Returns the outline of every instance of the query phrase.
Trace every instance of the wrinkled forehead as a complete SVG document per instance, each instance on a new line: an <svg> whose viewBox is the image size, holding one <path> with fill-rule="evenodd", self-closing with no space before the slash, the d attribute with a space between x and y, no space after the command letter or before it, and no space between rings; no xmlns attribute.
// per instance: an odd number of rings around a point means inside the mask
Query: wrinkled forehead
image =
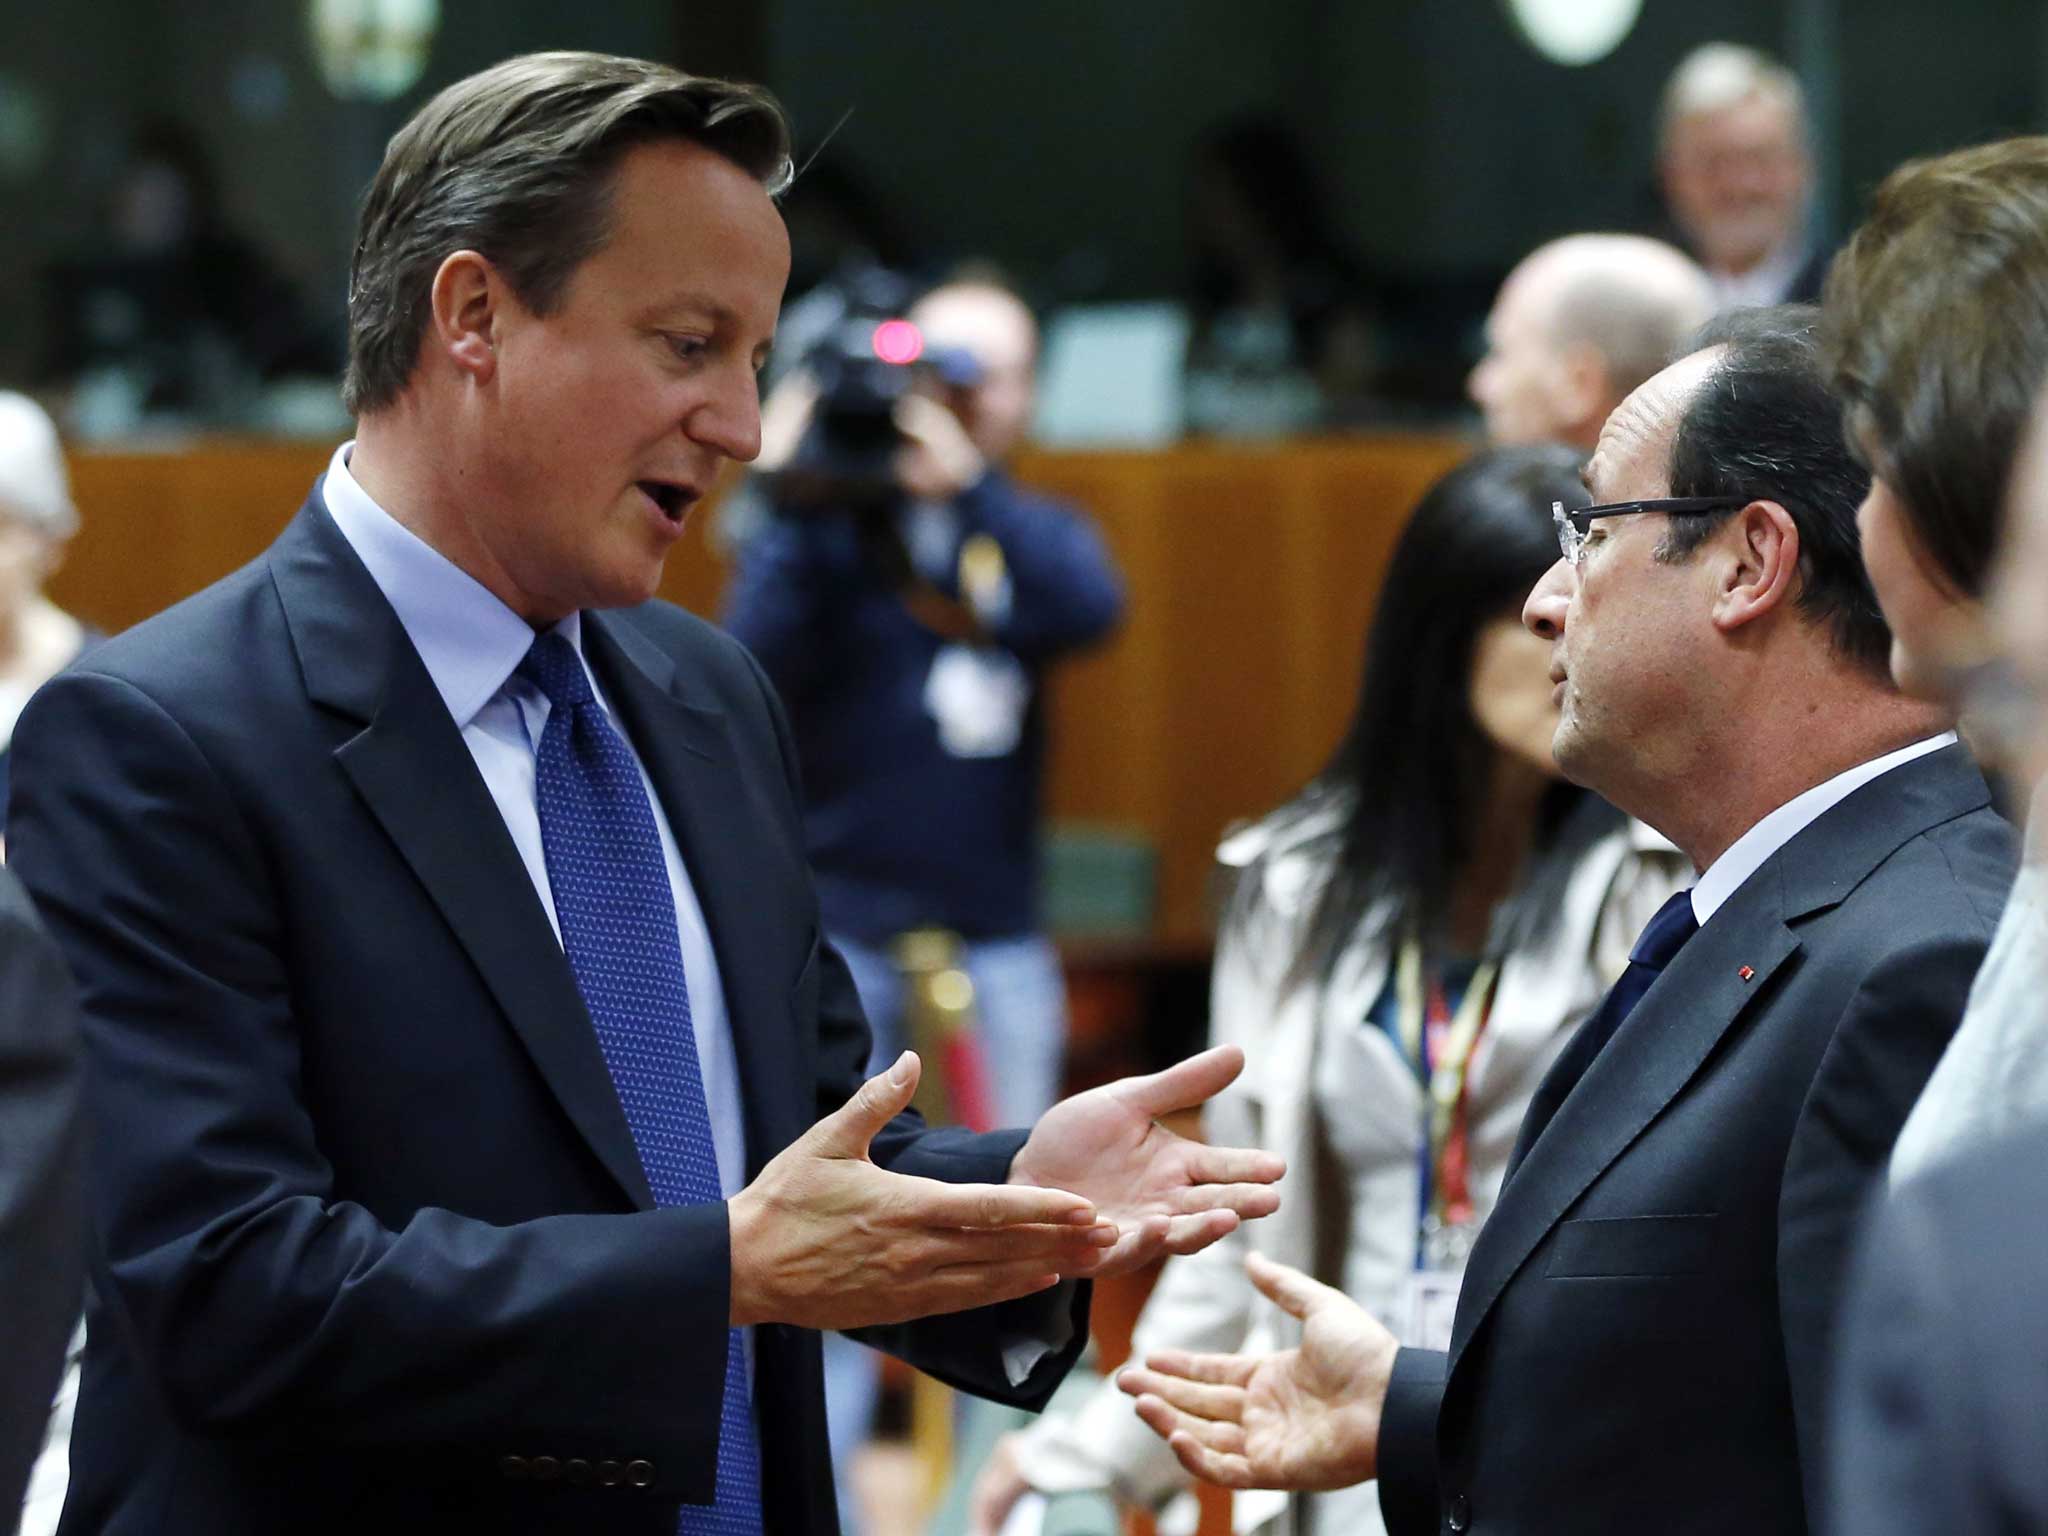
<svg viewBox="0 0 2048 1536"><path fill-rule="evenodd" d="M1669 474L1673 437L1687 405L1721 360L1723 349L1716 347L1691 354L1652 376L1623 400L1604 424L1594 453L1584 472L1588 490L1601 502L1670 495Z"/></svg>

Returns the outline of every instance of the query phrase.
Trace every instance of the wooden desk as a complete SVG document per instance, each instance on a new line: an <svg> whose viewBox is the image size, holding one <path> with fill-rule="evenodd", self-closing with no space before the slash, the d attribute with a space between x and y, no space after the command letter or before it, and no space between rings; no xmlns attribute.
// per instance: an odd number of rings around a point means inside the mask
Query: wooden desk
<svg viewBox="0 0 2048 1536"><path fill-rule="evenodd" d="M1430 436L1364 436L1254 445L1189 445L1158 453L1029 453L1017 467L1019 478L1091 509L1128 578L1130 619L1111 644L1058 670L1051 688L1050 814L1136 828L1160 853L1158 936L1188 942L1208 931L1206 893L1213 848L1225 825L1273 806L1320 768L1353 704L1361 642L1391 545L1420 491L1468 450L1459 439ZM177 452L82 452L71 463L84 528L50 589L58 601L100 627L118 630L193 592L259 553L294 512L330 456L331 445L204 441ZM726 575L700 513L669 568L663 595L706 615L715 615Z"/></svg>

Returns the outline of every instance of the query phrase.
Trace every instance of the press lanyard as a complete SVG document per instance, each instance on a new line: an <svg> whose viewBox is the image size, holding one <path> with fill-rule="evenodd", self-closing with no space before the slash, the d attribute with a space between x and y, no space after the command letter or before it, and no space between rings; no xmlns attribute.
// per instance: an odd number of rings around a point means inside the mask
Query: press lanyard
<svg viewBox="0 0 2048 1536"><path fill-rule="evenodd" d="M1404 1055L1418 1065L1424 1086L1423 1132L1419 1150L1417 1267L1429 1268L1462 1256L1454 1251L1429 1251L1460 1248L1475 1216L1469 1185L1469 1137L1465 1095L1469 1066L1490 1015L1491 996L1499 969L1494 961L1483 961L1472 975L1454 1015L1439 982L1424 980L1421 945L1412 939L1403 943L1397 956L1395 977L1399 1039ZM1453 1236L1449 1245L1431 1240L1440 1233Z"/></svg>

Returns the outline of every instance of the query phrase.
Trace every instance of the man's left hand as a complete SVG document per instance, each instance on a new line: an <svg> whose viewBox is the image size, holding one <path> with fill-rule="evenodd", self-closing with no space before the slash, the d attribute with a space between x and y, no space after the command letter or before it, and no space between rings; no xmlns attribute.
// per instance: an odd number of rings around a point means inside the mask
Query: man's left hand
<svg viewBox="0 0 2048 1536"><path fill-rule="evenodd" d="M1013 1162L1009 1182L1070 1191L1092 1201L1103 1220L1114 1221L1121 1235L1090 1273L1099 1277L1128 1272L1167 1253L1192 1254L1234 1230L1240 1221L1272 1214L1280 1200L1272 1186L1286 1171L1279 1156L1259 1150L1212 1147L1180 1136L1157 1124L1157 1116L1197 1107L1233 1081L1244 1068L1243 1050L1233 1045L1210 1049L1164 1071L1103 1086L1062 1101L1042 1116Z"/></svg>
<svg viewBox="0 0 2048 1536"><path fill-rule="evenodd" d="M895 422L903 441L896 453L894 467L899 485L912 496L936 502L948 502L978 482L989 466L962 423L946 406L924 395L911 394L898 401L894 411Z"/></svg>

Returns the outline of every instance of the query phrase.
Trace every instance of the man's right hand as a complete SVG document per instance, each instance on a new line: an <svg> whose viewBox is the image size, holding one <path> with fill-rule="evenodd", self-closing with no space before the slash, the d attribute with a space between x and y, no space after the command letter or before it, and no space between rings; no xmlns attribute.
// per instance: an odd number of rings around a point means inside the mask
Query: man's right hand
<svg viewBox="0 0 2048 1536"><path fill-rule="evenodd" d="M732 1274L731 1325L784 1323L822 1330L893 1323L1015 1299L1093 1270L1118 1237L1115 1225L1100 1221L1090 1201L1065 1191L1006 1185L959 1185L887 1172L868 1160L869 1143L911 1100L921 1071L916 1055L906 1051L887 1072L868 1080L842 1108L824 1119L770 1162L756 1179L728 1203Z"/></svg>

